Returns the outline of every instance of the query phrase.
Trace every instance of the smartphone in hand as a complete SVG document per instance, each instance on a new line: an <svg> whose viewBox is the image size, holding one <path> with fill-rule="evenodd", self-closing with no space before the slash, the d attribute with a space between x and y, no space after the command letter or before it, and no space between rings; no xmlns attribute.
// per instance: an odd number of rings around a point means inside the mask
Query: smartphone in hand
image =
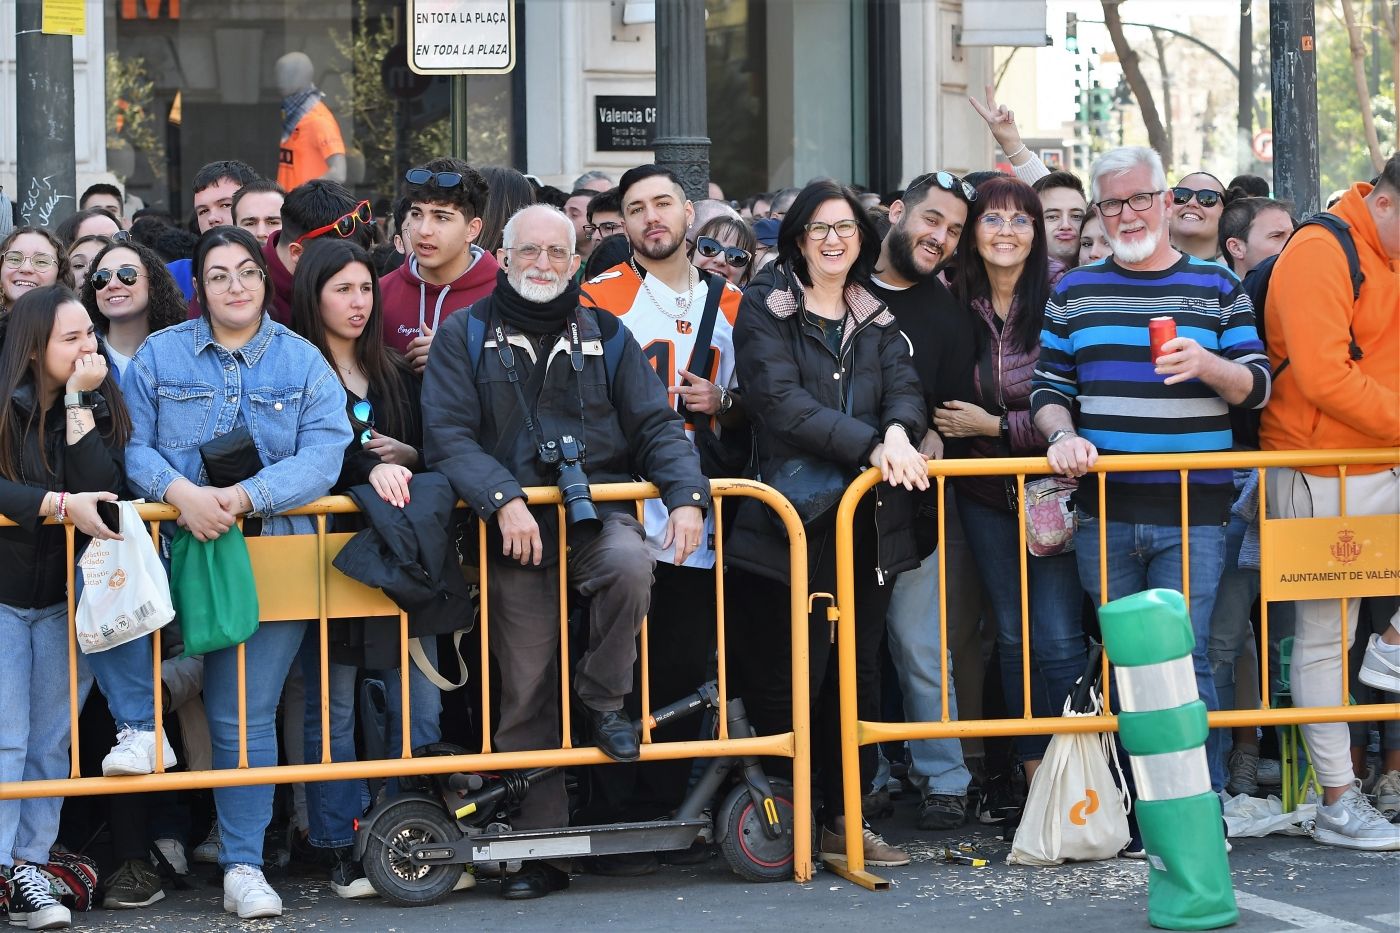
<svg viewBox="0 0 1400 933"><path fill-rule="evenodd" d="M118 501L103 501L96 502L98 516L105 526L115 534L121 534L120 523L120 511Z"/></svg>

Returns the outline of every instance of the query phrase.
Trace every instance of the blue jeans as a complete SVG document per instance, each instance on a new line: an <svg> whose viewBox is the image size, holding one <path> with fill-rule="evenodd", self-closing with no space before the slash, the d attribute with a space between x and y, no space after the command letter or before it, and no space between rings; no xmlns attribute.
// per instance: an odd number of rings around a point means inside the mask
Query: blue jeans
<svg viewBox="0 0 1400 933"><path fill-rule="evenodd" d="M306 787L310 844L320 848L337 848L354 844L353 821L364 813L370 802L367 783L363 778L337 781L307 782ZM355 761L356 693L358 667L332 662L328 664L329 689L328 693L332 761ZM305 760L310 764L322 760L319 678L319 642L316 626L308 626L299 654L305 683ZM415 748L438 741L441 736L439 721L441 702L440 691L426 679L415 663L410 659L410 714L411 744ZM379 672L385 683L388 755L397 756L401 741L402 707L398 669ZM436 638L424 638L422 644L426 658L437 666Z"/></svg>
<svg viewBox="0 0 1400 933"><path fill-rule="evenodd" d="M1030 707L1036 719L1062 716L1064 705L1087 661L1082 620L1083 593L1073 552L1050 557L1026 556L1029 588L1030 657L1032 661ZM965 533L989 597L996 626L1003 691L1009 716L1024 716L1022 621L1020 573L1019 512L992 508L961 495L958 504ZM1015 736L1016 751L1021 762L1043 759L1050 736Z"/></svg>
<svg viewBox="0 0 1400 933"><path fill-rule="evenodd" d="M942 717L940 659L945 653L940 636L938 605L939 599L938 554L936 550L916 568L901 573L896 579L886 617L889 650L902 692L905 720L911 722L940 721ZM965 766L959 739L911 740L909 744L912 762L908 776L922 796L932 794L962 796L967 790L971 775ZM948 665L948 711L950 722L958 719L951 658Z"/></svg>
<svg viewBox="0 0 1400 933"><path fill-rule="evenodd" d="M274 622L262 624L244 646L246 654L246 718L248 763L251 768L274 766L279 762L275 715L285 679L302 641L307 622ZM270 783L250 786L217 788L213 791L222 838L220 865L226 870L237 864L262 866L264 833L271 820L274 788ZM214 769L237 768L239 751L237 679L237 646L205 654L204 694L211 735Z"/></svg>
<svg viewBox="0 0 1400 933"><path fill-rule="evenodd" d="M0 604L0 765L0 782L59 779L69 776L70 716L68 667L69 633L66 602L34 610ZM0 800L0 866L13 866L15 858L45 865L58 832L63 798L52 798Z"/></svg>
<svg viewBox="0 0 1400 933"><path fill-rule="evenodd" d="M1180 526L1136 524L1111 520L1106 524L1108 563L1108 599L1116 599L1152 588L1182 589L1182 544ZM1189 614L1195 640L1192 657L1199 696L1210 711L1220 709L1207 649L1213 608L1225 558L1225 525L1190 525L1190 589ZM1096 605L1100 604L1102 591L1099 573L1099 520L1080 509L1076 548L1080 580ZM1223 766L1219 774L1212 768L1212 787L1218 792L1224 788Z"/></svg>

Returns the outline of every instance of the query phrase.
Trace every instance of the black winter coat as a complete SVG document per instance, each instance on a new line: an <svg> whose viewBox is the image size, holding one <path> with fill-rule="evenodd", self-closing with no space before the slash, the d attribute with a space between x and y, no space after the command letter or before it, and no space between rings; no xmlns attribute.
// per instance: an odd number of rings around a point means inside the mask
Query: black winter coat
<svg viewBox="0 0 1400 933"><path fill-rule="evenodd" d="M97 430L87 433L74 446L66 443L65 411L60 399L45 415L42 442L50 474L41 462L38 430L26 432L22 448L22 474L26 481L20 484L0 477L0 513L19 524L15 527L0 527L0 603L19 608L43 608L63 601L67 594L67 564L64 528L43 525L38 513L47 491L87 492L111 491L122 495L125 488L123 446L111 443L112 417L104 399L93 409ZM22 426L33 416L37 426L36 395L32 381L21 386L7 403ZM89 539L79 533L74 554L80 554Z"/></svg>
<svg viewBox="0 0 1400 933"><path fill-rule="evenodd" d="M686 506L709 507L709 485L700 468L698 456L660 379L630 333L610 385L602 345L624 325L605 310L577 308L584 362L583 371L574 374L565 333L534 339L505 325L522 385L530 381L541 353L548 356L542 387L532 402L544 439L557 440L563 435L581 436L587 448L583 464L591 484L630 482L640 477L658 486L668 510ZM435 336L421 394L427 467L447 476L458 496L485 522L510 500L523 496L522 486L556 486L558 470L539 461L536 441L524 427L516 396L488 329L479 361L469 359L467 332L470 316L490 322L491 296L448 318ZM544 567L558 562L557 509L551 506L532 509L540 528ZM488 525L488 548L495 558L503 561L497 525ZM600 514L616 511L635 514L630 502L597 503ZM498 451L503 434L509 442Z"/></svg>
<svg viewBox="0 0 1400 933"><path fill-rule="evenodd" d="M859 284L849 284L844 295L851 319L841 339L839 359L803 309L803 287L789 268L774 264L762 271L745 291L735 328L736 367L747 411L756 428L760 477L771 474L777 465L796 456L836 462L853 477L869 463L869 456L891 424L903 425L914 444L922 437L929 419L908 346L887 306ZM724 550L728 558L745 569L788 582L787 540L763 505L745 499ZM911 493L882 483L875 491L874 532L878 538L879 565L875 568L881 579L919 563L913 535ZM813 533L809 528L809 566L814 573L830 532Z"/></svg>

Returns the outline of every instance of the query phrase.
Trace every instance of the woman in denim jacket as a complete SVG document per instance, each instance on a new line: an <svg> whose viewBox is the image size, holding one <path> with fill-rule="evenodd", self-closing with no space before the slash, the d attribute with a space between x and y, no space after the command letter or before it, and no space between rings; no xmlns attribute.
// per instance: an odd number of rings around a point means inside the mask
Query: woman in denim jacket
<svg viewBox="0 0 1400 933"><path fill-rule="evenodd" d="M326 494L337 479L351 432L345 416L346 395L318 349L269 317L273 296L262 252L250 233L233 227L217 227L203 234L193 260L201 317L151 335L137 352L123 378L133 425L126 460L129 483L138 494L179 508L179 523L203 542L227 532L241 515L262 518L262 535L314 533L312 517L280 515ZM264 831L271 819L273 787L263 785L214 789L224 874L224 908L246 919L281 915L281 901L261 872ZM264 624L246 643L247 751L251 767L277 765L275 713L282 686L303 637L305 622ZM238 755L237 649L227 648L205 656L205 694L216 768L236 768ZM254 475L228 488L208 486L199 447L243 425L248 429L264 467ZM149 652L143 667L134 664L126 690L103 684L115 717L133 721L113 696L129 696L133 702L153 703Z"/></svg>

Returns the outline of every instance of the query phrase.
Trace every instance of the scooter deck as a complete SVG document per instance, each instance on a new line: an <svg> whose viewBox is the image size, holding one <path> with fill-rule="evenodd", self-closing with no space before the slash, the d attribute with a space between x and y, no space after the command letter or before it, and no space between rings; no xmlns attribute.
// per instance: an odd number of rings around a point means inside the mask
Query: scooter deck
<svg viewBox="0 0 1400 933"><path fill-rule="evenodd" d="M690 819L628 823L488 833L462 838L451 843L428 843L412 846L411 856L422 864L454 864L481 863L678 850L688 848L711 821L704 819Z"/></svg>

